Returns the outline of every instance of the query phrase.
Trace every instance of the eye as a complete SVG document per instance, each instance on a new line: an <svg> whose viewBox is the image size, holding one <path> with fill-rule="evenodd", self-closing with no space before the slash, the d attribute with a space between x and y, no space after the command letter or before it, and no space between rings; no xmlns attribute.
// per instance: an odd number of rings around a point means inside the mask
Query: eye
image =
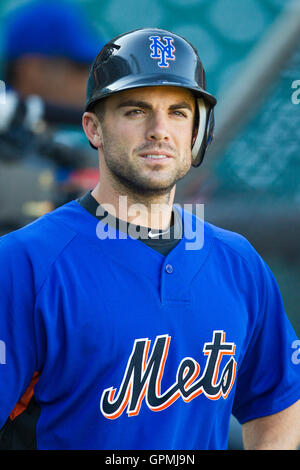
<svg viewBox="0 0 300 470"><path fill-rule="evenodd" d="M176 116L181 117L182 117L186 118L187 116L188 115L184 112L179 110L175 110L171 112Z"/></svg>
<svg viewBox="0 0 300 470"><path fill-rule="evenodd" d="M125 116L137 116L145 113L144 112L142 109L135 108L137 109L131 109L127 111L126 110Z"/></svg>

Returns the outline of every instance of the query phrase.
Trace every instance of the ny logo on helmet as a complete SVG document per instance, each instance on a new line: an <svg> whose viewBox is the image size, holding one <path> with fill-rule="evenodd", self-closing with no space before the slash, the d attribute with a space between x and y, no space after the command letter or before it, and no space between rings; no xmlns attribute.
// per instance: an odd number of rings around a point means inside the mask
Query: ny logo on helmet
<svg viewBox="0 0 300 470"><path fill-rule="evenodd" d="M152 52L150 57L154 59L159 59L158 66L161 67L169 67L169 63L167 61L177 59L173 53L175 51L175 47L173 44L174 39L171 37L165 36L162 38L164 41L163 43L160 36L152 36L148 38L151 41L150 48Z"/></svg>

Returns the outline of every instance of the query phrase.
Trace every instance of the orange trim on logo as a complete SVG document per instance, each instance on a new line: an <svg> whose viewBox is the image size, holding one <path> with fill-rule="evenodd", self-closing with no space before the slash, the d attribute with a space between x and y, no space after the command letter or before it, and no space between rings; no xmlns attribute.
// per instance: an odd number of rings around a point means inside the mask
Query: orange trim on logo
<svg viewBox="0 0 300 470"><path fill-rule="evenodd" d="M132 384L130 383L128 388L127 393L125 397L121 408L115 413L111 415L109 415L105 414L105 417L112 420L117 418L122 414L128 403L130 396L131 392L131 388ZM112 389L114 390L111 390L109 399L111 403L112 402L116 389Z"/></svg>

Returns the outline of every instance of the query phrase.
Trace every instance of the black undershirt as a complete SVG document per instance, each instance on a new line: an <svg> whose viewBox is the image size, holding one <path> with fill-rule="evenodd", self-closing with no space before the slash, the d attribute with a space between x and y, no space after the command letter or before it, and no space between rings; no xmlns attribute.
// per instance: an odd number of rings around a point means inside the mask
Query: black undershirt
<svg viewBox="0 0 300 470"><path fill-rule="evenodd" d="M105 223L123 231L125 226L127 229L127 233L129 233L131 238L134 238L144 243L148 246L165 256L173 249L180 240L182 235L182 225L181 218L177 211L173 209L172 214L172 221L168 231L168 229L161 231L128 223L114 217L102 208L101 211L101 206L91 194L91 190L76 200L82 207L99 220L105 219ZM153 238L151 238L151 234L155 234ZM102 215L99 215L99 211Z"/></svg>

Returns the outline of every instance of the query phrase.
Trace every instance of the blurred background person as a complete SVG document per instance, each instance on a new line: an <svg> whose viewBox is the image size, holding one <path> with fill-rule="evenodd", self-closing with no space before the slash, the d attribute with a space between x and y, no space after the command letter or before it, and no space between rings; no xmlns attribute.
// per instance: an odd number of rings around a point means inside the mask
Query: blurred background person
<svg viewBox="0 0 300 470"><path fill-rule="evenodd" d="M33 1L18 9L11 12L5 23L4 52L5 61L4 74L4 81L24 98L34 94L40 96L44 101L81 110L85 102L85 85L92 60L98 54L100 42L92 32L84 13L73 4L69 3L42 1Z"/></svg>
<svg viewBox="0 0 300 470"><path fill-rule="evenodd" d="M3 234L27 223L46 212L71 199L81 192L82 186L97 177L97 160L95 154L81 138L81 122L82 110L85 102L86 84L90 66L103 44L80 7L72 2L54 2L40 0L29 2L13 10L5 17L3 44L3 80L7 89L0 112L0 233Z"/></svg>

